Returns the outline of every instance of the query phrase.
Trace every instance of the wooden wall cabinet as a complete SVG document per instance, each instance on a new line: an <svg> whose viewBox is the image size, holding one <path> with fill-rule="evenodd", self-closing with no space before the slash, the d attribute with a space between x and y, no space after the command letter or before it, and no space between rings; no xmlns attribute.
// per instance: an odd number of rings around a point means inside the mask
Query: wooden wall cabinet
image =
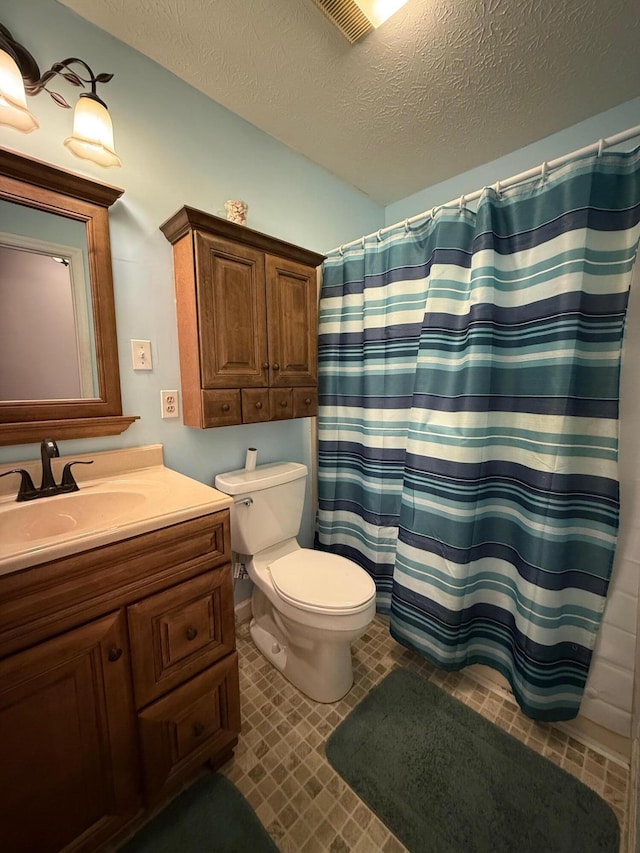
<svg viewBox="0 0 640 853"><path fill-rule="evenodd" d="M173 246L184 424L202 428L312 416L317 412L317 269L324 256L185 206L160 227Z"/></svg>
<svg viewBox="0 0 640 853"><path fill-rule="evenodd" d="M240 730L238 666L235 638L228 509L210 515L0 577L0 821L3 850L12 853L109 850L143 822L151 809L171 797L206 764L215 768L230 758Z"/></svg>

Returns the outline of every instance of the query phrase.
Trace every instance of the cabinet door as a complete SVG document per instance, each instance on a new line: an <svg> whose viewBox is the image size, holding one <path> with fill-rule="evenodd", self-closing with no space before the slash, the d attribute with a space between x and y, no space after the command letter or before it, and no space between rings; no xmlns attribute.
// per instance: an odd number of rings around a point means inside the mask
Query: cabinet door
<svg viewBox="0 0 640 853"><path fill-rule="evenodd" d="M317 280L315 268L272 256L267 254L266 262L270 379L270 386L310 386L317 384Z"/></svg>
<svg viewBox="0 0 640 853"><path fill-rule="evenodd" d="M201 377L202 388L262 387L267 385L267 351L264 263L263 252L196 231L196 268Z"/></svg>
<svg viewBox="0 0 640 853"><path fill-rule="evenodd" d="M0 662L0 828L2 849L8 853L53 853L73 843L73 850L94 850L137 810L135 723L131 696L129 659L124 612L110 615Z"/></svg>

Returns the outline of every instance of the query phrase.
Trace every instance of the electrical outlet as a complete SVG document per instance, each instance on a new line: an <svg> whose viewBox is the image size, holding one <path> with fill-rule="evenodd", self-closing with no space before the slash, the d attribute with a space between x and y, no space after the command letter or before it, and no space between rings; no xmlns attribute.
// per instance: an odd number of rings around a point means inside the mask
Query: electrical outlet
<svg viewBox="0 0 640 853"><path fill-rule="evenodd" d="M178 392L175 390L163 390L161 393L161 414L162 418L171 418L178 417L179 411Z"/></svg>
<svg viewBox="0 0 640 853"><path fill-rule="evenodd" d="M152 370L151 342L142 340L131 340L132 361L134 370Z"/></svg>

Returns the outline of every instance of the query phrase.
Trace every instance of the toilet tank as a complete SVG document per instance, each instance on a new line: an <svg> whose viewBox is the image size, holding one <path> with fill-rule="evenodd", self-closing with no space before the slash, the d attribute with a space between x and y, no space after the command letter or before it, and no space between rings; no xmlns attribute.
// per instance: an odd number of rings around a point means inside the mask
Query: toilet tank
<svg viewBox="0 0 640 853"><path fill-rule="evenodd" d="M305 465L291 461L257 466L253 471L242 469L216 475L214 487L234 498L234 503L231 509L231 548L240 554L253 555L266 548L296 537L299 531L303 509L307 470Z"/></svg>

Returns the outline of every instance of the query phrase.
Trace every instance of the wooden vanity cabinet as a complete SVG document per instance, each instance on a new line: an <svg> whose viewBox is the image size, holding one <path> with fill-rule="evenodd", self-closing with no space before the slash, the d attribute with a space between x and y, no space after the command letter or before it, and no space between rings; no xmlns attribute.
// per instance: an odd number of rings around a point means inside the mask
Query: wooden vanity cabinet
<svg viewBox="0 0 640 853"><path fill-rule="evenodd" d="M149 810L170 798L206 764L215 767L230 758L240 730L239 688L230 563L229 512L225 510L0 577L0 822L3 850L12 853L109 850L145 820Z"/></svg>
<svg viewBox="0 0 640 853"><path fill-rule="evenodd" d="M201 428L311 416L317 414L317 270L324 256L186 206L160 227L173 246L184 424Z"/></svg>

